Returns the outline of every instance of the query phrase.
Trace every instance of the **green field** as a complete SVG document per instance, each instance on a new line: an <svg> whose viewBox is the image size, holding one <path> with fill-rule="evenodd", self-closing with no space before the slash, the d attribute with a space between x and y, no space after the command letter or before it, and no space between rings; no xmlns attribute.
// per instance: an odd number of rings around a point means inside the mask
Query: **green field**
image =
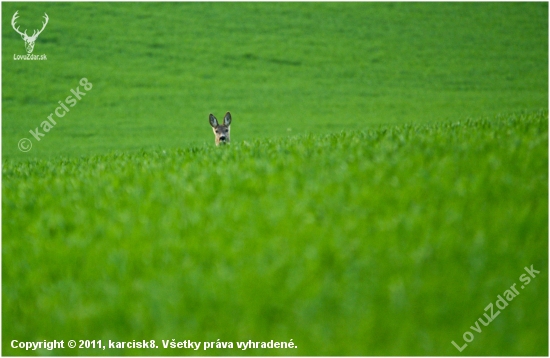
<svg viewBox="0 0 550 358"><path fill-rule="evenodd" d="M548 355L548 3L2 3L2 355ZM22 40L11 27L11 16L18 10L20 28L39 28L45 11L50 19L33 52L47 55L47 61L13 60L26 52ZM12 349L13 342L72 340L100 340L107 349ZM85 94L56 125L38 141L31 134L78 86ZM231 146L215 147L207 115L212 112L220 119L227 110L233 114ZM241 350L236 342L292 342L298 348ZM500 295L509 301L488 326L478 324L490 302L496 305ZM108 341L155 341L158 348L109 348ZM162 347L173 340L203 342L199 350ZM231 342L235 347L203 350L204 342ZM19 139L28 138L33 145L29 153L18 150ZM529 277L524 267L541 271ZM85 77L91 86L88 90L79 83ZM519 292L508 300L512 284Z"/></svg>

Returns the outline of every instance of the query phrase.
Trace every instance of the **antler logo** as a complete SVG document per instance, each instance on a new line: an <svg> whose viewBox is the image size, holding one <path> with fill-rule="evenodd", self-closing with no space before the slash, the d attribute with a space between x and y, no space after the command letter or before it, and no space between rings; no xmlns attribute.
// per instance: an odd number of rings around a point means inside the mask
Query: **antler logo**
<svg viewBox="0 0 550 358"><path fill-rule="evenodd" d="M26 29L24 32L19 31L19 25L16 29L16 21L18 17L18 11L16 11L12 18L11 24L15 31L20 34L22 38L25 42L25 47L28 54L32 53L34 48L35 42L40 33L43 31L47 24L49 19L46 12L44 16L45 21L43 24L42 29L38 30L33 30L33 35L28 37Z"/></svg>

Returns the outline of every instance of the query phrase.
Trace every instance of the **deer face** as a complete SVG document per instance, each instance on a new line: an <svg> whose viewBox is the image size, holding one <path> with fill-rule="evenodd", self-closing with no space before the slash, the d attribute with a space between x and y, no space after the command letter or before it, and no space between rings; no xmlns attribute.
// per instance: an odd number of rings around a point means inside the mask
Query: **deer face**
<svg viewBox="0 0 550 358"><path fill-rule="evenodd" d="M32 36L27 36L27 29L23 32L19 31L19 27L16 28L16 21L18 17L18 11L16 11L12 18L11 24L15 31L20 34L22 38L25 42L25 48L28 54L32 53L34 48L35 42L40 33L44 30L49 20L47 14L44 15L45 22L43 22L43 27L39 30L34 30Z"/></svg>
<svg viewBox="0 0 550 358"><path fill-rule="evenodd" d="M221 144L228 144L230 141L230 133L231 115L228 111L224 117L223 125L220 125L212 113L209 116L209 121L211 126L212 126L215 137L216 146L219 146Z"/></svg>

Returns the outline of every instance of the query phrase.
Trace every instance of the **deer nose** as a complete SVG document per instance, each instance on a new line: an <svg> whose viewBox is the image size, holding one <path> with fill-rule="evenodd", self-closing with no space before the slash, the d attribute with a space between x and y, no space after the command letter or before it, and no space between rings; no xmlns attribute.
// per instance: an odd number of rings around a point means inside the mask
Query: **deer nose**
<svg viewBox="0 0 550 358"><path fill-rule="evenodd" d="M220 141L225 141L226 137L224 136L220 136L219 140L220 138Z"/></svg>

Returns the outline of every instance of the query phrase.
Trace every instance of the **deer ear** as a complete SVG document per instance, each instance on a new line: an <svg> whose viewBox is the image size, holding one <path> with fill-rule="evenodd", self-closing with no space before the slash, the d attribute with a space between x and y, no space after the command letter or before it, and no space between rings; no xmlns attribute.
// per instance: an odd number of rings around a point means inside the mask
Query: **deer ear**
<svg viewBox="0 0 550 358"><path fill-rule="evenodd" d="M223 122L225 126L229 126L231 123L231 116L230 111L229 113L228 111L224 117L224 122Z"/></svg>
<svg viewBox="0 0 550 358"><path fill-rule="evenodd" d="M212 113L211 115L210 113L209 117L209 121L211 126L213 127L217 127L219 125L217 120Z"/></svg>

